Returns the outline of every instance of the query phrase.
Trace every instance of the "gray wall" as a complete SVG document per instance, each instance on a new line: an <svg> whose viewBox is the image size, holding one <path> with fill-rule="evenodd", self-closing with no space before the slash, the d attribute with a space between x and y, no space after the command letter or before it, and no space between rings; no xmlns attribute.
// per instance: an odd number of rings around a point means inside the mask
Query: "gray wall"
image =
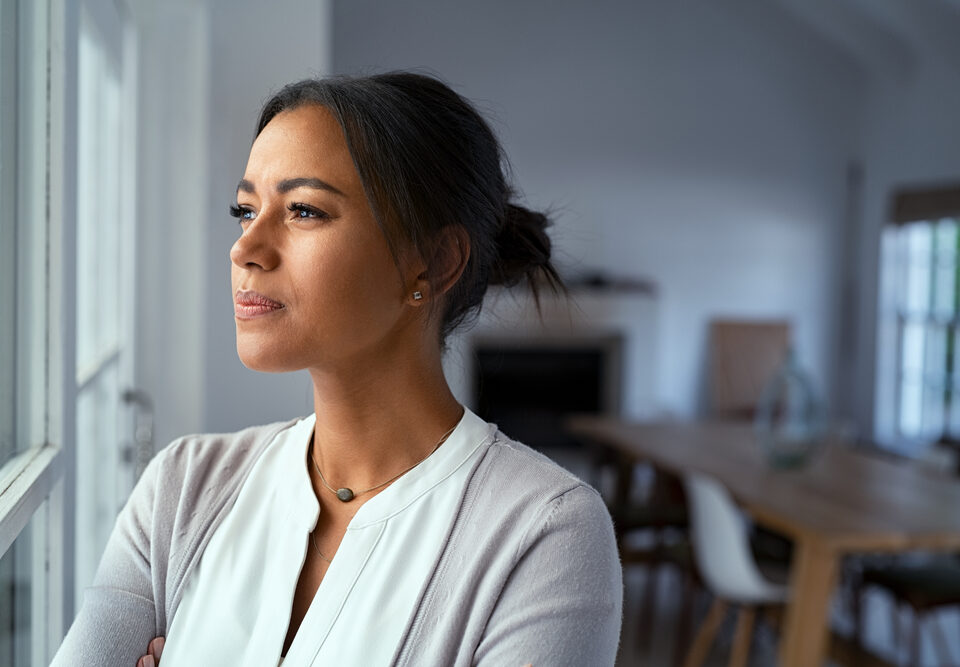
<svg viewBox="0 0 960 667"><path fill-rule="evenodd" d="M713 316L788 317L793 321L800 355L825 391L830 391L837 344L839 244L845 201L845 169L858 154L866 81L860 65L786 13L767 3L583 2L520 3L503 0L471 3L413 0L399 3L353 0L334 4L334 70L343 74L394 68L430 68L489 113L514 166L517 181L531 204L557 209L555 236L561 263L569 270L601 267L613 273L651 276L660 286L657 395L660 409L688 417L700 408L707 322Z"/></svg>

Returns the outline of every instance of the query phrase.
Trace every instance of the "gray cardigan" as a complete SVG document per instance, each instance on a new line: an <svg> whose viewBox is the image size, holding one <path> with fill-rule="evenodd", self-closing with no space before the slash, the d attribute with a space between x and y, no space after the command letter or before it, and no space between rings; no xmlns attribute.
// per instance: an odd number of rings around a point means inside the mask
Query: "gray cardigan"
<svg viewBox="0 0 960 667"><path fill-rule="evenodd" d="M618 645L622 604L622 575L610 517L598 494L547 458L498 432L474 465L454 521L391 664L398 665L524 665L613 665ZM166 634L187 582L214 531L229 511L255 461L277 433L295 422L254 427L232 434L186 436L170 444L152 459L117 519L91 587L86 589L82 606L52 664L68 665L133 667L153 637ZM358 641L373 641L358 631Z"/></svg>

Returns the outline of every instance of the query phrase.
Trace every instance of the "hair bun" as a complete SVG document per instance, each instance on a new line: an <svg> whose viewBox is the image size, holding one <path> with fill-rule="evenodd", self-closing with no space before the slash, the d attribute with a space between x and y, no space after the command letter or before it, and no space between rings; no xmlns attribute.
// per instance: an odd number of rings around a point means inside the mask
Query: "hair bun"
<svg viewBox="0 0 960 667"><path fill-rule="evenodd" d="M551 241L545 230L551 224L547 216L540 212L532 211L524 207L508 203L505 208L503 223L496 238L498 259L491 268L490 277L490 284L512 287L524 281L536 292L539 284L544 280L556 290L562 283L550 261L551 251Z"/></svg>

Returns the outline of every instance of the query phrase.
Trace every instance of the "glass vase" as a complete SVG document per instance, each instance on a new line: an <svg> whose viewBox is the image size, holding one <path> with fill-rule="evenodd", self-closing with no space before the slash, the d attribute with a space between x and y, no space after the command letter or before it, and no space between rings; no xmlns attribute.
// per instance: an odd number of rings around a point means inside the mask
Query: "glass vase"
<svg viewBox="0 0 960 667"><path fill-rule="evenodd" d="M825 432L825 412L808 375L800 366L794 351L790 349L784 362L764 388L756 412L754 425L757 438L771 466L778 468L797 468L806 465L821 443Z"/></svg>

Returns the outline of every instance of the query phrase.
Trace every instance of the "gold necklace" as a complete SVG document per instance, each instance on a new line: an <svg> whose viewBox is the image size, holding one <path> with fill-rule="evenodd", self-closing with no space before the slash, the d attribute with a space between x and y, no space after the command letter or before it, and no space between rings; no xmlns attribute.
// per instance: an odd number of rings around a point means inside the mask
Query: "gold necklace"
<svg viewBox="0 0 960 667"><path fill-rule="evenodd" d="M342 487L338 489L333 488L326 480L315 459L313 452L313 445L315 441L311 443L311 459L314 463L316 469L324 486L336 496L340 501L345 503L350 501L357 497L378 489L394 481L417 466L434 453L455 429L456 424L444 434L429 453L422 459L381 484L359 491L354 491L348 487Z"/></svg>
<svg viewBox="0 0 960 667"><path fill-rule="evenodd" d="M327 557L320 551L315 539L315 530L311 535L312 541L315 548L319 556L325 561L329 564L332 563L332 559Z"/></svg>

